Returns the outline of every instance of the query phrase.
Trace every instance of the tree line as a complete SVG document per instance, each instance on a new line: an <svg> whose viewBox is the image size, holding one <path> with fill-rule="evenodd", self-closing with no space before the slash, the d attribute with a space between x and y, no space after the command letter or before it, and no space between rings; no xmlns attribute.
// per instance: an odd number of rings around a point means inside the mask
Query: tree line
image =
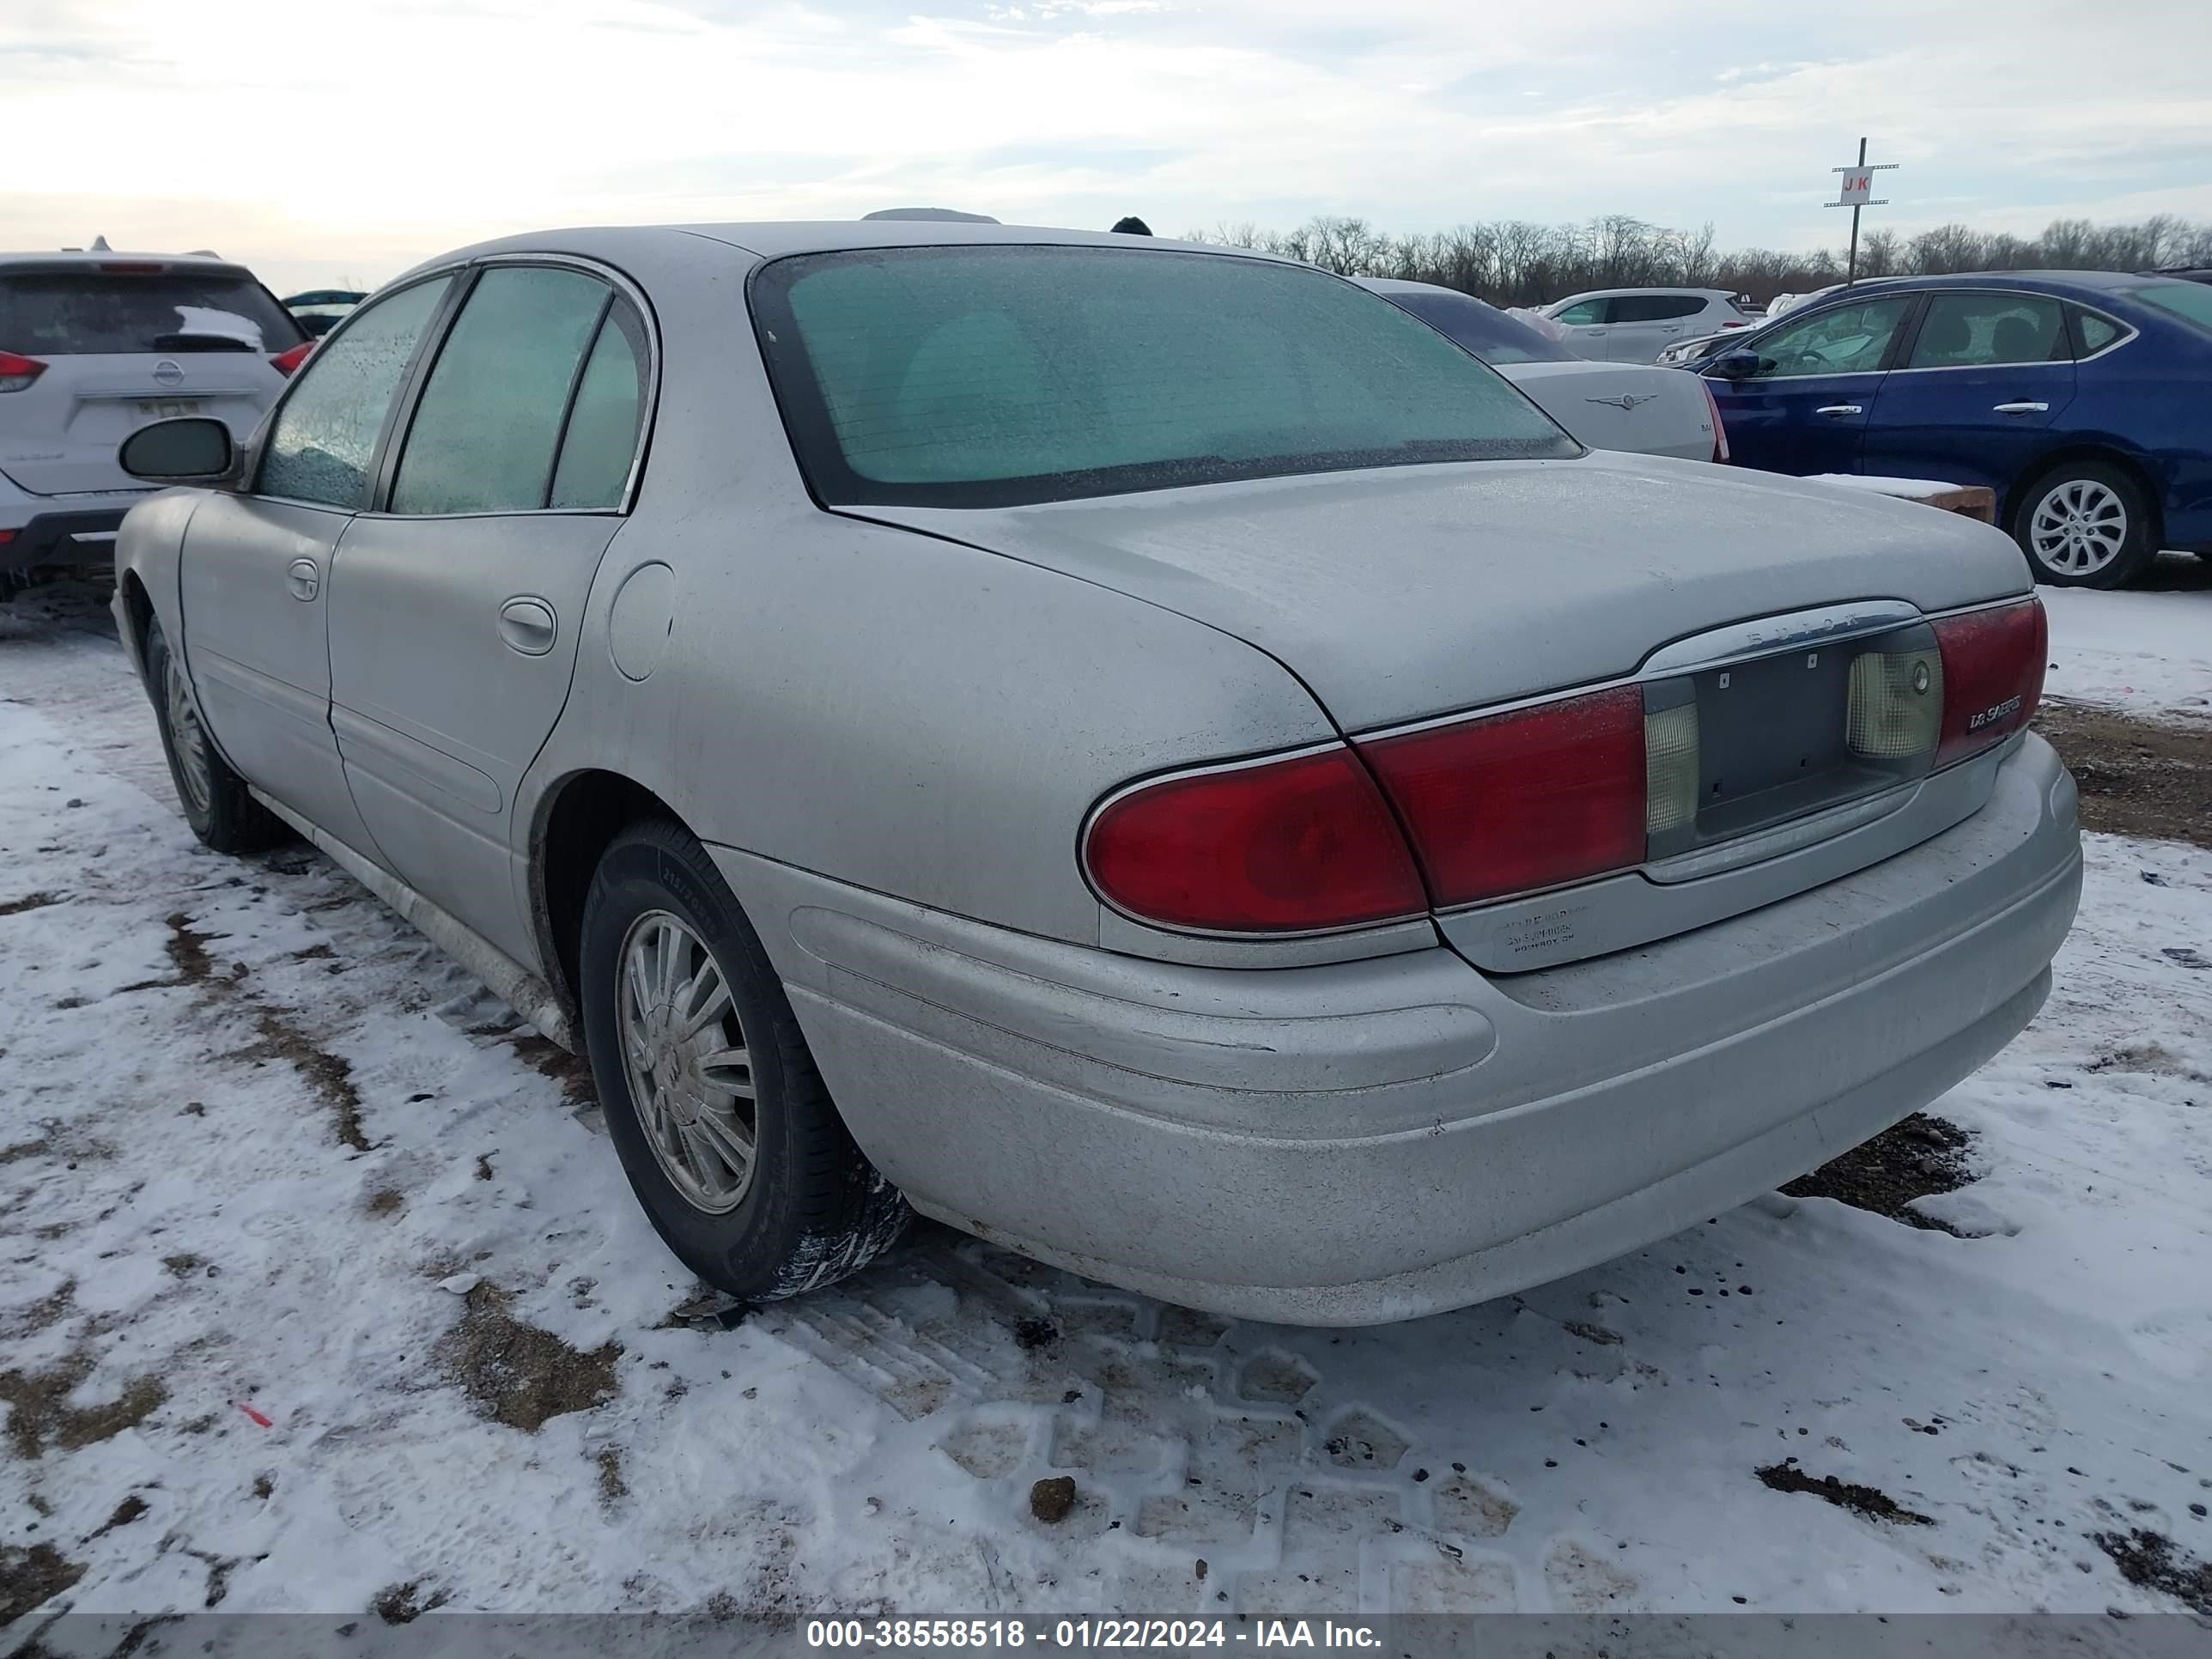
<svg viewBox="0 0 2212 1659"><path fill-rule="evenodd" d="M1278 233L1246 223L1188 234L1186 240L1263 250L1304 261L1339 274L1425 281L1473 294L1499 306L1538 306L1583 290L1635 286L1723 288L1764 304L1783 292L1805 293L1844 279L1844 255L1838 251L1718 250L1711 223L1694 234L1616 214L1573 225L1498 220L1431 234L1391 234L1358 216L1317 216L1293 231ZM1882 228L1866 232L1859 243L1856 274L1864 276L2021 269L2066 269L2136 271L2176 265L2212 266L2212 227L2161 214L2136 223L2100 226L2081 219L2055 221L2033 240L1949 223L1908 238Z"/></svg>

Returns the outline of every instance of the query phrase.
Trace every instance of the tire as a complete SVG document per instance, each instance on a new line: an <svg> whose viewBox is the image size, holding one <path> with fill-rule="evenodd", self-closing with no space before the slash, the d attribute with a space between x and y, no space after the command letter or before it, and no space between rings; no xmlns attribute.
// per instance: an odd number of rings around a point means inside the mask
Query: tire
<svg viewBox="0 0 2212 1659"><path fill-rule="evenodd" d="M148 687L169 769L185 817L198 839L213 850L228 854L259 851L289 838L289 829L252 797L245 782L215 750L202 726L185 678L157 621L149 621L144 643Z"/></svg>
<svg viewBox="0 0 2212 1659"><path fill-rule="evenodd" d="M586 1048L611 1135L646 1215L669 1249L704 1282L742 1301L769 1301L815 1290L860 1269L896 1241L911 1217L903 1198L870 1164L847 1132L815 1065L782 987L734 896L698 842L675 824L649 820L622 831L603 856L585 899L577 970ZM727 990L726 1007L689 1041L679 1035L685 1020L724 1005L715 983ZM734 1152L750 1134L750 1156L741 1171Z"/></svg>
<svg viewBox="0 0 2212 1659"><path fill-rule="evenodd" d="M2056 586L2116 588L2131 584L2146 570L2157 552L2149 509L2140 484L2130 473L2110 463L2087 459L2062 463L2030 480L2018 493L2012 529L2039 581Z"/></svg>

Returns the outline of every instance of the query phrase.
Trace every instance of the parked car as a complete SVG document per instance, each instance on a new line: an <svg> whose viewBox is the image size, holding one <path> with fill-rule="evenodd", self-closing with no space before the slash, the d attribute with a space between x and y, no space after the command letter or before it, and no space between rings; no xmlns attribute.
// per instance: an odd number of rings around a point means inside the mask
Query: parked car
<svg viewBox="0 0 2212 1659"><path fill-rule="evenodd" d="M1752 320L1736 305L1736 296L1720 289L1644 288L1601 290L1572 295L1546 308L1546 314L1568 330L1570 346L1579 355L1593 360L1650 364L1666 347L1681 339L1752 326Z"/></svg>
<svg viewBox="0 0 2212 1659"><path fill-rule="evenodd" d="M281 301L309 337L319 338L368 295L364 292L343 289L314 289L287 297Z"/></svg>
<svg viewBox="0 0 2212 1659"><path fill-rule="evenodd" d="M1590 362L1476 297L1433 284L1390 279L1358 279L1364 285L1408 311L1484 362L1533 399L1572 435L1590 447L1710 461L1728 459L1726 441L1710 389L1698 379L1641 365Z"/></svg>
<svg viewBox="0 0 2212 1659"><path fill-rule="evenodd" d="M2204 283L2212 284L2212 268L2170 267L2144 275L2165 276Z"/></svg>
<svg viewBox="0 0 2212 1659"><path fill-rule="evenodd" d="M2121 274L2037 271L1887 280L1794 312L1705 361L1738 462L1790 474L1856 473L1936 479L1993 490L1999 516L2046 583L2122 586L2142 574L2160 547L2212 550L2212 290L2185 281Z"/></svg>
<svg viewBox="0 0 2212 1659"><path fill-rule="evenodd" d="M1927 1103L2004 1045L2042 1002L2081 880L2072 783L2027 722L2041 686L2045 627L2021 559L2001 534L1942 513L1706 465L1588 451L1484 365L1388 301L1294 261L1109 234L884 222L568 231L463 249L398 278L331 331L243 453L208 419L149 427L124 446L139 477L182 482L125 521L115 607L195 831L223 851L298 830L483 976L556 1042L586 1051L615 1146L652 1223L689 1269L747 1299L823 1285L884 1249L913 1209L1111 1283L1231 1314L1337 1325L1399 1318L1494 1296L1615 1255L1788 1180Z"/></svg>
<svg viewBox="0 0 2212 1659"><path fill-rule="evenodd" d="M9 597L37 569L106 568L122 516L147 490L117 464L117 444L134 428L161 418L198 415L222 422L242 441L270 404L303 350L306 336L279 304L245 268L211 257L118 253L102 250L0 254L0 599Z"/></svg>

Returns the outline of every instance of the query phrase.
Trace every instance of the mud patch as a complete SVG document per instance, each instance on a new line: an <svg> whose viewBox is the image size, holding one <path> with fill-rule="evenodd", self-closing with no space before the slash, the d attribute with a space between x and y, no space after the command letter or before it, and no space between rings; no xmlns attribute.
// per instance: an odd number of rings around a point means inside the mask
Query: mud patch
<svg viewBox="0 0 2212 1659"><path fill-rule="evenodd" d="M351 1063L321 1048L283 1013L262 1007L255 1012L255 1023L263 1040L228 1057L249 1061L280 1059L293 1065L334 1115L338 1139L349 1148L361 1152L373 1150L362 1127L360 1092L351 1079Z"/></svg>
<svg viewBox="0 0 2212 1659"><path fill-rule="evenodd" d="M85 1566L64 1559L51 1544L41 1542L26 1548L0 1544L0 1628L70 1588L84 1576Z"/></svg>
<svg viewBox="0 0 2212 1659"><path fill-rule="evenodd" d="M615 1510L629 1493L623 1472L622 1457L619 1448L610 1446L599 1450L595 1458L598 1491L602 1505L610 1511Z"/></svg>
<svg viewBox="0 0 2212 1659"><path fill-rule="evenodd" d="M2212 726L2143 720L2084 705L2045 704L2037 715L2036 726L2058 751L2076 780L2083 828L2121 836L2175 841L2212 849Z"/></svg>
<svg viewBox="0 0 2212 1659"><path fill-rule="evenodd" d="M2127 1534L2101 1533L2093 1534L2093 1540L2116 1564L2129 1583L2172 1596L2200 1614L2212 1615L2212 1563L2187 1557L2166 1535L2140 1528Z"/></svg>
<svg viewBox="0 0 2212 1659"><path fill-rule="evenodd" d="M1759 1480L1769 1488L1780 1492L1807 1493L1869 1518L1904 1524L1933 1525L1932 1517L1905 1508L1877 1489L1860 1484L1843 1482L1834 1475L1815 1478L1790 1462L1761 1468L1755 1471Z"/></svg>
<svg viewBox="0 0 2212 1659"><path fill-rule="evenodd" d="M12 915L55 905L62 902L60 896L49 891L41 890L31 893L16 899L0 901L0 916Z"/></svg>
<svg viewBox="0 0 2212 1659"><path fill-rule="evenodd" d="M596 1107L599 1103L588 1059L563 1049L535 1031L524 1027L508 1039L517 1055L539 1073L558 1083L567 1101L575 1108Z"/></svg>
<svg viewBox="0 0 2212 1659"><path fill-rule="evenodd" d="M93 1373L94 1362L81 1352L42 1372L32 1373L15 1369L0 1373L0 1401L9 1407L6 1437L17 1455L27 1460L40 1458L49 1444L70 1451L106 1439L141 1423L167 1401L166 1389L155 1377L136 1378L117 1400L86 1408L69 1406L67 1397Z"/></svg>
<svg viewBox="0 0 2212 1659"><path fill-rule="evenodd" d="M1781 1188L1786 1195L1801 1198L1827 1198L1917 1227L1959 1235L1955 1228L1911 1206L1915 1199L1957 1190L1974 1179L1965 1156L1973 1137L1960 1127L1924 1113L1914 1113L1887 1131Z"/></svg>
<svg viewBox="0 0 2212 1659"><path fill-rule="evenodd" d="M52 1327L69 1315L74 1305L76 1281L71 1278L13 1316L0 1323L0 1336L10 1340L18 1340Z"/></svg>
<svg viewBox="0 0 2212 1659"><path fill-rule="evenodd" d="M393 1626L408 1624L427 1613L444 1605L448 1597L444 1590L434 1591L425 1599L420 1580L386 1587L370 1600L370 1610L385 1624Z"/></svg>
<svg viewBox="0 0 2212 1659"><path fill-rule="evenodd" d="M588 1353L574 1349L548 1331L520 1322L507 1313L507 1297L492 1285L479 1283L467 1292L466 1310L459 1324L440 1344L439 1355L465 1393L495 1421L532 1433L554 1417L603 1405L620 1392L614 1369L623 1350L612 1341Z"/></svg>

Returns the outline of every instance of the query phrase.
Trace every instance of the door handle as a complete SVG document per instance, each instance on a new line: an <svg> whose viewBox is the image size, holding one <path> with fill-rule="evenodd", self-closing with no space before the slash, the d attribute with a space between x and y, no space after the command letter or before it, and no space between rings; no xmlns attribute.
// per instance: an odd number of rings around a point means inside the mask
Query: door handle
<svg viewBox="0 0 2212 1659"><path fill-rule="evenodd" d="M293 597L302 602L312 602L317 598L319 587L319 571L313 560L301 558L291 562L287 571L287 585Z"/></svg>
<svg viewBox="0 0 2212 1659"><path fill-rule="evenodd" d="M2023 401L2002 404L1993 406L1993 412L2011 416L2049 412L2049 404L2045 402Z"/></svg>
<svg viewBox="0 0 2212 1659"><path fill-rule="evenodd" d="M536 598L519 597L507 600L499 612L498 627L501 638L510 648L527 656L542 656L551 651L558 632L554 611L544 601Z"/></svg>
<svg viewBox="0 0 2212 1659"><path fill-rule="evenodd" d="M1858 416L1864 412L1862 406L1850 404L1820 407L1815 412L1824 416L1838 418Z"/></svg>

